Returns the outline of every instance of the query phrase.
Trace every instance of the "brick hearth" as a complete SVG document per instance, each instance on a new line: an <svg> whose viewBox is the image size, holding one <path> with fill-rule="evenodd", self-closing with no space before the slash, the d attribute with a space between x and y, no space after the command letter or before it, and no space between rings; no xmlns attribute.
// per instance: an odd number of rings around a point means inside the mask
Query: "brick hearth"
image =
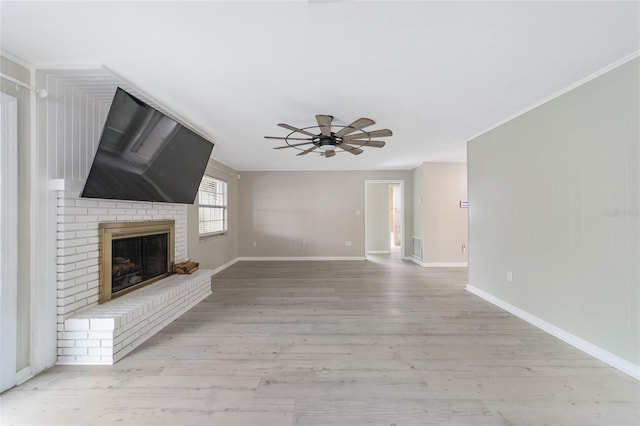
<svg viewBox="0 0 640 426"><path fill-rule="evenodd" d="M173 275L158 282L100 305L91 307L65 319L63 324L64 328L58 341L58 364L113 364L213 292L211 288L211 278L213 271L201 270L189 275Z"/></svg>

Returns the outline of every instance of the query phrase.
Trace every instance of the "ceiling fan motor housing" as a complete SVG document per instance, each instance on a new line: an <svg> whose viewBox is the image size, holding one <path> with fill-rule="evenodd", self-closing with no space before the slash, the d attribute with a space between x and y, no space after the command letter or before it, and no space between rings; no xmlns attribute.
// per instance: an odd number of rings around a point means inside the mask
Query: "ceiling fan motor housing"
<svg viewBox="0 0 640 426"><path fill-rule="evenodd" d="M317 141L317 146L322 150L327 151L334 150L335 148L339 143L336 138L334 133L332 131L331 136L329 136L319 135L319 137Z"/></svg>

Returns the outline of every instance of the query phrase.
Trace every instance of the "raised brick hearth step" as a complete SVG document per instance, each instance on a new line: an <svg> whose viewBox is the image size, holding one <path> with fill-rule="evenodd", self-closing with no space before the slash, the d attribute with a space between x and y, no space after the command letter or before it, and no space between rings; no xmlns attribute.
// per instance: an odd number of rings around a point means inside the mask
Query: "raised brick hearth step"
<svg viewBox="0 0 640 426"><path fill-rule="evenodd" d="M153 284L103 304L94 306L65 319L63 331L58 333L58 364L113 364L206 297L211 294L211 277L214 271L206 270L199 270L190 275L173 275Z"/></svg>

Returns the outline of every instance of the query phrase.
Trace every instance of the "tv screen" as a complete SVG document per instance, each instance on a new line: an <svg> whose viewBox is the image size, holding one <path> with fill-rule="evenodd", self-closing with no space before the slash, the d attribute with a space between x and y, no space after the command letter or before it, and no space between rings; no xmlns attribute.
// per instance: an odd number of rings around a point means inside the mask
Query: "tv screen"
<svg viewBox="0 0 640 426"><path fill-rule="evenodd" d="M80 197L91 198L146 201L193 204L214 144L120 88L118 88L109 111L94 160Z"/></svg>

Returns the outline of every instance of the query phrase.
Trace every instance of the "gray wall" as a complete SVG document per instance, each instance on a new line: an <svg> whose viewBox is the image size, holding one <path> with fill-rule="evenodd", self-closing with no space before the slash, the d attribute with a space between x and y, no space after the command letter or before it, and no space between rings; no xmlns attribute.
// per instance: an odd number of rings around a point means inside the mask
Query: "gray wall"
<svg viewBox="0 0 640 426"><path fill-rule="evenodd" d="M5 93L18 99L18 240L18 277L17 300L18 304L17 333L17 371L29 366L30 361L30 340L31 336L30 315L30 228L31 168L30 164L31 148L31 93L28 89L16 90L16 84L3 79L0 84L0 90ZM0 55L0 72L30 84L30 73L28 69L5 57Z"/></svg>
<svg viewBox="0 0 640 426"><path fill-rule="evenodd" d="M470 284L636 365L640 364L640 250L640 200L639 60L635 59L469 142L469 154ZM506 271L513 271L513 282L506 282Z"/></svg>
<svg viewBox="0 0 640 426"><path fill-rule="evenodd" d="M199 263L201 268L215 269L238 257L237 245L239 232L238 219L238 186L237 171L225 165L211 159L204 174L227 182L228 196L228 230L225 234L209 236L203 238L199 238L198 205L197 199L194 204L187 207L187 238L188 256Z"/></svg>
<svg viewBox="0 0 640 426"><path fill-rule="evenodd" d="M424 249L423 262L428 263L467 263L467 251L463 252L462 246L468 244L468 226L467 209L460 207L460 201L467 200L467 163L424 163L424 198L423 202L424 220Z"/></svg>
<svg viewBox="0 0 640 426"><path fill-rule="evenodd" d="M365 255L364 238L364 180L405 180L405 223L413 224L412 187L412 171L267 171L263 172L240 172L239 189L239 256L264 257L311 256L330 257L361 257ZM405 226L405 242L412 230ZM352 241L351 246L346 246L344 241Z"/></svg>
<svg viewBox="0 0 640 426"><path fill-rule="evenodd" d="M413 171L413 179L415 188L414 219L414 235L422 239L423 243L423 262L427 264L463 264L467 262L467 251L462 252L462 246L468 244L468 234L467 209L460 208L460 201L467 200L467 163L424 163Z"/></svg>

